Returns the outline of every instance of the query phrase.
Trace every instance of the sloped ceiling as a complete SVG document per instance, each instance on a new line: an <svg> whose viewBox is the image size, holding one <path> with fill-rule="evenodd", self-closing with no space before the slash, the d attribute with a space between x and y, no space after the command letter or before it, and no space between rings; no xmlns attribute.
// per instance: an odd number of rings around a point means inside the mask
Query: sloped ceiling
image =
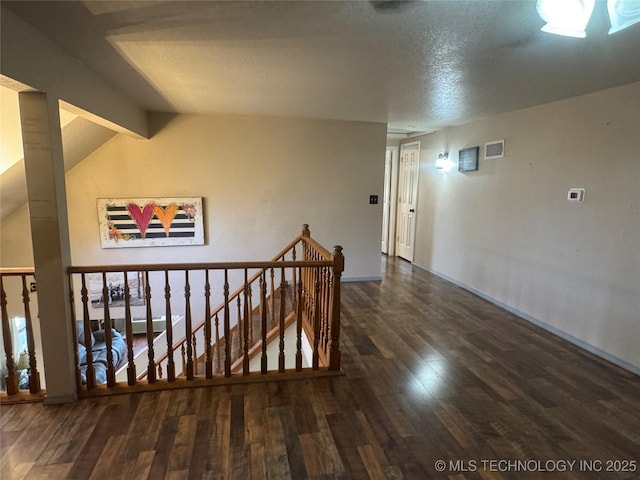
<svg viewBox="0 0 640 480"><path fill-rule="evenodd" d="M0 219L4 219L27 201L27 194L20 128L17 93L0 86L0 139L2 160L0 174ZM65 168L67 172L112 137L115 132L64 110L60 110Z"/></svg>
<svg viewBox="0 0 640 480"><path fill-rule="evenodd" d="M18 99L18 93L1 85L0 87L0 174L2 174L22 159L22 140ZM60 108L60 125L62 129L78 116Z"/></svg>
<svg viewBox="0 0 640 480"><path fill-rule="evenodd" d="M22 158L22 140L20 128L19 110L18 103L18 94L7 88L0 86L0 175L8 169L14 164Z"/></svg>

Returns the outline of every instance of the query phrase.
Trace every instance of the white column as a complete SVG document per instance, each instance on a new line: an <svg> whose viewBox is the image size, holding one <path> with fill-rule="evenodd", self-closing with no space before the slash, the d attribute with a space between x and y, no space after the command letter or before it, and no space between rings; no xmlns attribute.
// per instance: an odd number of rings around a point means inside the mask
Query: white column
<svg viewBox="0 0 640 480"><path fill-rule="evenodd" d="M58 103L56 99L47 97L43 92L20 92L19 97L25 168L37 289L38 306L47 394L45 403L61 403L75 400L77 395L75 379L68 281L66 271L71 262L66 200L65 177Z"/></svg>

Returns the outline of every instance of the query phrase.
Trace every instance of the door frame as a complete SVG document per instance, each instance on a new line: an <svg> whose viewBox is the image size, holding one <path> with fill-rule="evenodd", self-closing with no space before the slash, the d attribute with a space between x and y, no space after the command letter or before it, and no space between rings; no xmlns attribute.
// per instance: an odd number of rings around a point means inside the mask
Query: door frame
<svg viewBox="0 0 640 480"><path fill-rule="evenodd" d="M384 189L389 191L389 197L387 216L388 220L387 225L387 230L382 232L382 236L387 238L387 252L383 252L390 256L395 256L396 246L396 226L397 204L398 169L399 146L386 145L385 154L385 165L386 163L386 152L390 152L390 176L388 184L384 184Z"/></svg>

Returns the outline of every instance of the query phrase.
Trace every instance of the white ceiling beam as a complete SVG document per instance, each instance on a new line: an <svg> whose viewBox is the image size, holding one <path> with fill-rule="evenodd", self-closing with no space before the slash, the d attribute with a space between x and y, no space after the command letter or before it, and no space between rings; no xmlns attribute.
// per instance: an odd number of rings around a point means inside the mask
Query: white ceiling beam
<svg viewBox="0 0 640 480"><path fill-rule="evenodd" d="M141 137L148 138L148 124L146 110L120 90L107 82L77 59L66 52L36 29L24 21L4 6L0 6L1 10L0 21L0 73L10 78L93 114L94 119L101 118L103 125Z"/></svg>

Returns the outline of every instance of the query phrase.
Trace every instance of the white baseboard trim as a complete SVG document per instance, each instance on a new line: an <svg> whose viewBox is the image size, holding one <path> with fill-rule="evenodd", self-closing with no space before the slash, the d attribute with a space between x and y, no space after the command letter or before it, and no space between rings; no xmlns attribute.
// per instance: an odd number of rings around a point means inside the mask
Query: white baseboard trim
<svg viewBox="0 0 640 480"><path fill-rule="evenodd" d="M622 360L615 356L565 332L534 317L518 310L482 292L475 289L446 275L426 267L413 263L414 266L429 272L466 290L495 305L565 340L595 355L620 367L636 375L640 376L640 368Z"/></svg>
<svg viewBox="0 0 640 480"><path fill-rule="evenodd" d="M378 281L382 281L382 276L370 276L368 277L347 277L341 278L341 282L345 283L354 282Z"/></svg>

